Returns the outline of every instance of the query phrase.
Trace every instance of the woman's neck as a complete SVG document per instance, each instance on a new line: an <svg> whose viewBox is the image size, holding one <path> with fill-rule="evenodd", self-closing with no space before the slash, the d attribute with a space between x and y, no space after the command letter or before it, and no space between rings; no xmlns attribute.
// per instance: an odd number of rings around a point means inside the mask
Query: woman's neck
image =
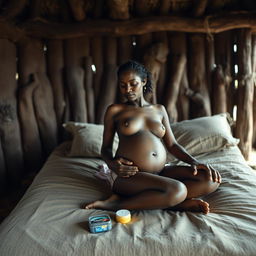
<svg viewBox="0 0 256 256"><path fill-rule="evenodd" d="M127 101L126 104L129 105L130 105L138 107L143 107L148 106L151 104L145 100L144 97L141 97L141 98L134 101Z"/></svg>

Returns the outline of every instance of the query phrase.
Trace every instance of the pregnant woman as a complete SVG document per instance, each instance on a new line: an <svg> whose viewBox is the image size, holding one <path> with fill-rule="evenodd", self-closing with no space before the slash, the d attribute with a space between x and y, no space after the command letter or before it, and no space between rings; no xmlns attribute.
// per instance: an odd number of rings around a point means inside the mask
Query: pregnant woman
<svg viewBox="0 0 256 256"><path fill-rule="evenodd" d="M102 149L102 156L111 172L113 195L105 201L96 201L87 205L85 209L98 208L112 210L117 210L123 208L131 210L152 209L167 209L208 213L210 208L208 203L198 198L215 191L221 183L221 177L218 171L209 165L199 162L187 152L182 146L177 143L171 129L168 116L165 107L159 104L153 105L146 101L144 95L152 91L150 74L142 64L134 61L129 61L118 68L118 84L124 103L110 105L106 112L104 122L104 129ZM178 166L166 164L166 149L178 159L190 165L188 166ZM113 140L116 131L119 137L119 146L114 156L113 154Z"/></svg>

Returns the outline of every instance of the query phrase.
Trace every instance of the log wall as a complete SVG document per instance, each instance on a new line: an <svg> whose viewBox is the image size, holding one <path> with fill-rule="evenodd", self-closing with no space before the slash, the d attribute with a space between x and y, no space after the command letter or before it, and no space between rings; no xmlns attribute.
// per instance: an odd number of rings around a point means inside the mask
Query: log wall
<svg viewBox="0 0 256 256"><path fill-rule="evenodd" d="M150 100L165 105L172 122L228 111L237 121L235 135L241 139L240 148L247 159L253 143L256 143L255 132L255 95L254 91L255 79L255 37L249 29L237 29L213 35L206 34L177 32L157 32L134 36L130 35L117 37L105 36L82 37L66 39L38 39L27 37L15 42L0 38L0 184L2 192L11 185L16 185L24 174L32 172L37 172L51 152L58 144L65 140L66 136L61 125L68 120L81 122L102 123L105 110L108 105L120 99L117 88L117 80L116 73L118 65L130 59L135 59L145 64L152 72L155 86L154 95Z"/></svg>

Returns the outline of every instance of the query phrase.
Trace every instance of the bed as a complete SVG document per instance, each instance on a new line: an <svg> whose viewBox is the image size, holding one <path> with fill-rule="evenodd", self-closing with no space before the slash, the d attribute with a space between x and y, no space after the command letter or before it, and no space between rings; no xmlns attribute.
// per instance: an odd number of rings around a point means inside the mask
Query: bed
<svg viewBox="0 0 256 256"><path fill-rule="evenodd" d="M212 164L222 175L222 183L217 191L203 198L210 203L211 212L207 214L166 210L150 210L132 211L132 221L127 224L117 223L114 217L116 213L109 211L92 209L88 210L83 209L85 204L98 199L104 199L111 194L109 186L103 181L98 179L95 175L103 161L100 157L100 146L102 139L103 125L69 122L64 125L66 130L73 134L73 140L65 142L58 146L50 156L17 206L0 226L0 256L21 255L25 256L54 255L103 255L108 256L119 255L174 255L238 255L256 255L256 172L247 165L238 147L239 140L233 137L230 128L231 120L227 113L214 116L198 118L173 124L172 128L177 139L188 151L202 161ZM89 232L88 221L89 216L105 213L111 215L113 227L111 231L95 234ZM169 155L167 160L173 163L182 164ZM119 138L115 137L115 148Z"/></svg>

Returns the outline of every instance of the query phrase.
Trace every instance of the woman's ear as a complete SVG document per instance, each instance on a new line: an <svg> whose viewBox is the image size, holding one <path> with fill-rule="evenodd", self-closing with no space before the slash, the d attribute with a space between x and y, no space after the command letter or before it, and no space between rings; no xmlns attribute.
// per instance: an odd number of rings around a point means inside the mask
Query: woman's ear
<svg viewBox="0 0 256 256"><path fill-rule="evenodd" d="M147 79L146 79L142 80L143 87L144 86L145 86L147 82Z"/></svg>

